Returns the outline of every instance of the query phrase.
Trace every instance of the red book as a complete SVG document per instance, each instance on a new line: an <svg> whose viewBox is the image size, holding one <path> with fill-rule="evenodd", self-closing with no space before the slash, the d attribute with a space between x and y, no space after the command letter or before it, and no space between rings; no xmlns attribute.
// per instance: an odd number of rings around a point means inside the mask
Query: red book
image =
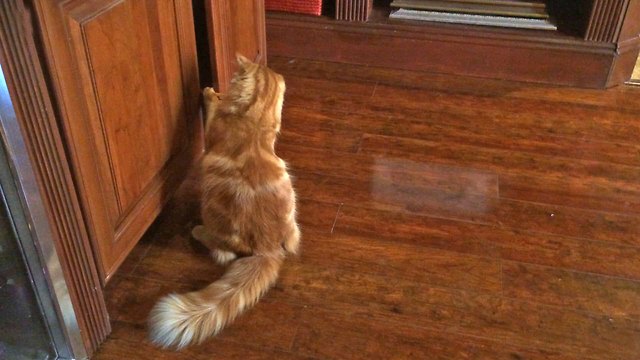
<svg viewBox="0 0 640 360"><path fill-rule="evenodd" d="M265 0L265 9L273 11L282 11L287 12L307 14L314 15L321 15L322 5L322 0Z"/></svg>

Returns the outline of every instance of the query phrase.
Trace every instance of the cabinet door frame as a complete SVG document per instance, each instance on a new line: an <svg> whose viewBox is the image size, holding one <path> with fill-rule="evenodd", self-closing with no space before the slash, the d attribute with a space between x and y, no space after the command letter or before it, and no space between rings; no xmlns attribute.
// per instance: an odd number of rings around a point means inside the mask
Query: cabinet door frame
<svg viewBox="0 0 640 360"><path fill-rule="evenodd" d="M40 108L27 109L33 114L48 113L49 125L42 121L29 126L25 118L25 137L32 141L43 193L54 202L44 204L50 221L57 232L55 241L60 250L65 278L88 356L92 355L111 330L102 288L118 264L110 269L105 268L96 245L96 234L100 232L94 220L96 213L105 210L100 208L100 187L95 142L88 121L77 121L88 118L84 90L76 75L78 55L70 41L69 5L81 0L31 0L9 0L20 4L20 9L9 15L14 20L29 26L31 32L26 35L35 44L29 49L31 58L36 59L37 67L17 74L18 80L29 83L34 80L43 87L35 100L45 105ZM200 107L200 94L192 6L190 0L172 0L171 5L174 12L179 46L180 70L184 95L185 114L188 120L188 144L181 155L185 169L202 150L202 121ZM138 231L132 235L139 238L157 214L148 213L138 218L146 224L134 224ZM126 0L82 0L89 6L104 7L106 3L116 6ZM169 197L154 195L154 213ZM185 171L174 171L171 175L176 183ZM17 48L24 45L23 39L16 39L11 45ZM28 57L23 55L21 62L28 62Z"/></svg>
<svg viewBox="0 0 640 360"><path fill-rule="evenodd" d="M67 294L61 305L68 305L57 314L71 330L69 334L74 358L85 359L91 356L111 331L103 292L79 200L77 188L72 178L69 156L62 140L63 136L55 109L56 99L49 85L51 81L42 49L42 36L34 24L39 23L44 1L36 1L28 5L22 0L7 0L0 3L0 56L8 89L14 103L15 115L14 121L20 130L27 154L12 154L30 162L36 184L31 184L31 191L37 191L41 196L34 196L27 201L40 201L46 219L34 220L29 225L31 233L40 241L46 241L43 247L54 247L59 257L59 267L49 260L47 266L54 266L45 274L63 283L52 282L55 293L63 293L66 286ZM48 222L50 232L43 230L43 221ZM42 256L53 252L39 247Z"/></svg>
<svg viewBox="0 0 640 360"><path fill-rule="evenodd" d="M43 314L50 330L52 342L59 356L66 358L86 359L93 353L92 340L104 338L111 330L92 254L83 224L82 213L68 210L80 208L61 142L56 120L36 45L31 15L22 0L5 0L0 3L0 77L0 116L1 156L6 162L0 171L1 193L14 221L13 225L32 276L33 284L41 303ZM95 288L94 292L82 300L81 286ZM63 229L75 229L72 236L66 236ZM84 315L93 307L90 322ZM63 202L70 206L64 208L59 205ZM86 264L77 260L88 259Z"/></svg>

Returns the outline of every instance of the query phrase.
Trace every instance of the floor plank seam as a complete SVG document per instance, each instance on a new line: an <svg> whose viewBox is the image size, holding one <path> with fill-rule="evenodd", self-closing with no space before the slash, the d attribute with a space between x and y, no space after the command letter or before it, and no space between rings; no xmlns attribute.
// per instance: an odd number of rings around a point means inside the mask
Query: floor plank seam
<svg viewBox="0 0 640 360"><path fill-rule="evenodd" d="M501 258L500 260L500 294L503 298L504 296L504 277L503 262L504 262Z"/></svg>
<svg viewBox="0 0 640 360"><path fill-rule="evenodd" d="M362 145L364 141L366 133L362 133L362 135L358 144L355 154L359 154L361 153Z"/></svg>
<svg viewBox="0 0 640 360"><path fill-rule="evenodd" d="M345 203L340 203L340 204L336 213L336 217L335 218L332 226L331 229L330 233L333 234L340 212L341 209L344 204Z"/></svg>
<svg viewBox="0 0 640 360"><path fill-rule="evenodd" d="M533 265L539 267L547 269L558 269L572 273L583 275L595 276L613 280L621 280L628 281L634 283L640 283L640 278L631 278L611 275L600 273L583 271L561 266L552 266L538 263L507 259L505 258L500 258L502 261L517 264Z"/></svg>
<svg viewBox="0 0 640 360"><path fill-rule="evenodd" d="M144 251L140 258L136 263L132 269L129 274L133 274L139 265L145 257L151 248L153 244L153 242L151 242Z"/></svg>
<svg viewBox="0 0 640 360"><path fill-rule="evenodd" d="M295 353L294 349L293 348L295 344L296 340L298 336L298 332L301 324L300 323L300 319L298 319L295 330L294 329L294 334L291 340L291 342L288 348L289 353L290 352ZM304 316L304 312L306 311L307 305L303 305L303 307L300 312L300 317Z"/></svg>

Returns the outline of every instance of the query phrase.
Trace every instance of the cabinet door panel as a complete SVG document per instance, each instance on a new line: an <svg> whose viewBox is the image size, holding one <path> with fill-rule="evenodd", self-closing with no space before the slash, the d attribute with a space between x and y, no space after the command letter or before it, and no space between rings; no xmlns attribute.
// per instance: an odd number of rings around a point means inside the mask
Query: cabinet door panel
<svg viewBox="0 0 640 360"><path fill-rule="evenodd" d="M199 120L197 101L199 97L195 43L190 1L184 0L78 0L62 3L59 7L43 5L48 25L45 32L52 43L48 49L55 86L58 93L66 139L74 160L74 174L80 190L84 208L103 280L110 277L156 216L192 159L201 147L201 124Z"/></svg>

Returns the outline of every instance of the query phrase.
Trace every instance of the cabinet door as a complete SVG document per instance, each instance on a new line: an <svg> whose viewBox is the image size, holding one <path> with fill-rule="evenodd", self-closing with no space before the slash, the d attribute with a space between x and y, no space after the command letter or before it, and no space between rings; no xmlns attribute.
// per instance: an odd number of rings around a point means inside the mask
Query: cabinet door
<svg viewBox="0 0 640 360"><path fill-rule="evenodd" d="M191 0L36 0L36 4L44 38L45 50L57 103L65 144L70 154L74 179L79 190L84 214L102 278L106 282L153 221L189 166L191 160L201 149L201 120L199 114L199 85Z"/></svg>
<svg viewBox="0 0 640 360"><path fill-rule="evenodd" d="M236 53L240 53L247 58L266 65L266 34L264 0L205 0L210 44L212 68L216 70L220 92L226 92L233 74L236 70Z"/></svg>

